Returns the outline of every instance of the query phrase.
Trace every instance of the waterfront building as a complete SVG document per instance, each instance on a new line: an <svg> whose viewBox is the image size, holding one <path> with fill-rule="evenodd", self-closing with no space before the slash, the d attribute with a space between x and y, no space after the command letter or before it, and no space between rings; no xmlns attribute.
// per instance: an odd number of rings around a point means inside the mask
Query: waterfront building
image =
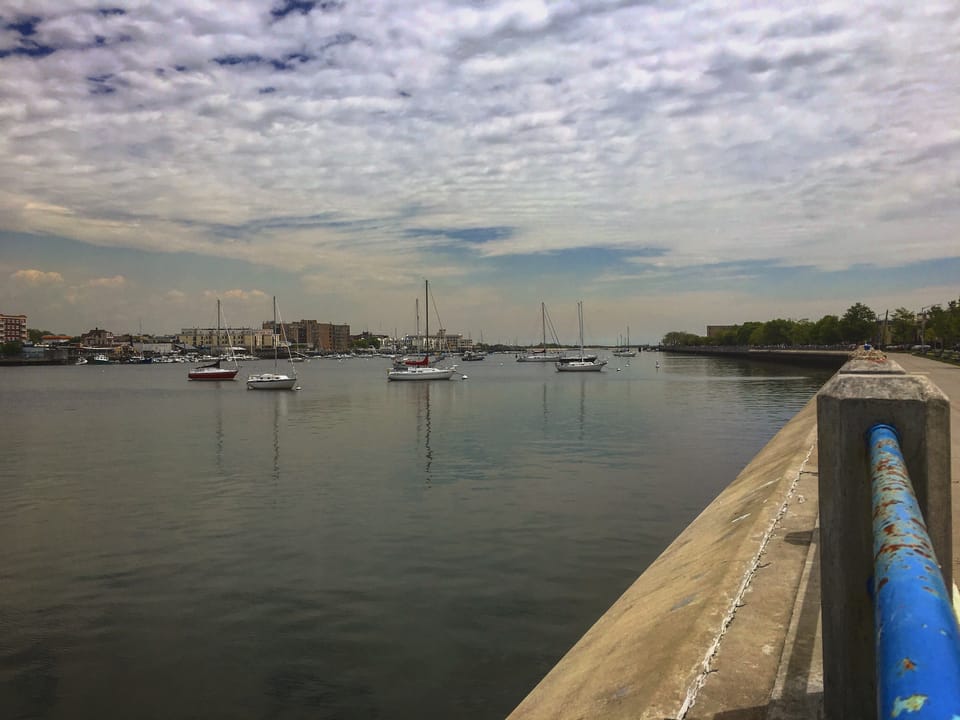
<svg viewBox="0 0 960 720"><path fill-rule="evenodd" d="M319 334L318 334L315 348L320 351L347 352L350 348L350 328L349 324L318 323L317 329Z"/></svg>
<svg viewBox="0 0 960 720"><path fill-rule="evenodd" d="M216 328L182 328L180 333L176 335L175 342L182 346L189 346L195 348L205 348L241 346L252 351L256 351L265 348L272 347L272 335L269 329L235 328L220 328L219 337Z"/></svg>
<svg viewBox="0 0 960 720"><path fill-rule="evenodd" d="M27 315L14 315L0 314L0 342L24 342L28 340L27 329Z"/></svg>
<svg viewBox="0 0 960 720"><path fill-rule="evenodd" d="M42 335L41 340L42 344L52 347L69 344L73 337L66 335Z"/></svg>
<svg viewBox="0 0 960 720"><path fill-rule="evenodd" d="M114 335L112 332L99 328L95 328L81 335L81 344L90 347L111 347L114 343Z"/></svg>
<svg viewBox="0 0 960 720"><path fill-rule="evenodd" d="M444 328L437 330L437 334L426 337L422 336L410 335L405 336L402 341L404 346L420 350L424 347L431 352L447 352L458 353L475 348L474 342L461 334L448 334Z"/></svg>

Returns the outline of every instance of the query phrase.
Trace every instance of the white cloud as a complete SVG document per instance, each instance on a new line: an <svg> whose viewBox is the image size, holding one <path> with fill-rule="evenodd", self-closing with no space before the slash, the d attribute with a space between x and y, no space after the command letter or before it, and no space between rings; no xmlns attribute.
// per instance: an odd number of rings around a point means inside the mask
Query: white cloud
<svg viewBox="0 0 960 720"><path fill-rule="evenodd" d="M117 275L112 277L95 278L88 281L86 286L93 288L103 288L114 289L126 287L127 279L123 276Z"/></svg>
<svg viewBox="0 0 960 720"><path fill-rule="evenodd" d="M60 272L50 271L44 271L33 269L23 269L15 272L10 275L11 279L35 286L37 285L58 284L63 282L63 277Z"/></svg>
<svg viewBox="0 0 960 720"><path fill-rule="evenodd" d="M743 2L669 6L588 1L353 3L275 18L260 0L234 0L229 9L183 1L129 4L124 13L99 14L81 0L16 0L5 5L5 17L39 17L32 40L56 51L41 58L14 53L22 38L8 28L1 37L0 84L0 232L75 238L92 245L220 257L299 272L310 293L342 292L345 302L367 303L362 291L399 285L432 271L469 280L481 263L523 254L582 248L660 248L654 271L665 274L706 263L803 264L834 271L864 263L891 265L957 256L960 87L960 14L955 3L829 2L788 8ZM453 256L443 253L452 244L409 233L409 229L508 226L515 232ZM261 301L265 298L239 290L233 301Z"/></svg>

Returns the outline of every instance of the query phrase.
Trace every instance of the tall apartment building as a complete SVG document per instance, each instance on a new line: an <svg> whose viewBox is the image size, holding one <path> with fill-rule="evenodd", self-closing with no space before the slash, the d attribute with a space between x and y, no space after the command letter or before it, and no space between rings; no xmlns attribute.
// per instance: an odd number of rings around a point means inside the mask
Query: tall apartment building
<svg viewBox="0 0 960 720"><path fill-rule="evenodd" d="M27 331L27 315L12 315L0 314L0 342L26 342L28 338Z"/></svg>
<svg viewBox="0 0 960 720"><path fill-rule="evenodd" d="M282 327L283 333L290 344L317 350L323 352L347 352L350 348L350 326L346 324L321 323L315 320L303 320L287 323L279 323ZM262 324L265 330L273 327L272 321L267 321Z"/></svg>

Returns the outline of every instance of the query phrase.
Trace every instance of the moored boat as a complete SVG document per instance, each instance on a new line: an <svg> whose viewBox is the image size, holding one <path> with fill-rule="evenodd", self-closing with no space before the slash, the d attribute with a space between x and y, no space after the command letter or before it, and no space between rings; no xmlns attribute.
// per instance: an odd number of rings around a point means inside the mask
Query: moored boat
<svg viewBox="0 0 960 720"><path fill-rule="evenodd" d="M531 349L527 354L517 356L516 362L555 362L561 359L561 353L556 351L548 352L546 346L546 328L549 323L554 340L559 347L559 341L557 337L552 323L549 319L544 302L541 303L542 343L540 347Z"/></svg>
<svg viewBox="0 0 960 720"><path fill-rule="evenodd" d="M556 366L557 371L562 372L598 372L607 364L607 360L598 360L596 355L586 355L584 351L583 328L583 320L582 301L578 301L578 308L580 351L578 355L564 356L557 361Z"/></svg>
<svg viewBox="0 0 960 720"><path fill-rule="evenodd" d="M431 356L424 342L424 354L422 358L416 359L407 359L396 361L386 374L389 381L415 381L448 380L456 373L456 365L442 368L430 365ZM429 281L425 281L426 308L429 308ZM429 309L426 318L425 338L429 338Z"/></svg>
<svg viewBox="0 0 960 720"><path fill-rule="evenodd" d="M297 376L293 363L293 358L289 357L292 375L283 374L278 372L278 352L279 338L282 336L286 345L282 322L280 323L281 333L276 333L278 312L275 295L273 301L273 310L274 314L273 325L274 371L256 374L248 376L246 383L247 389L270 390L290 390L295 389L297 382Z"/></svg>
<svg viewBox="0 0 960 720"><path fill-rule="evenodd" d="M222 367L223 358L218 357L208 364L197 367L188 372L188 380L210 381L233 380L240 369L232 355L225 360L233 360L233 367ZM218 345L220 341L221 311L220 301L218 298L217 303L217 336L216 338Z"/></svg>
<svg viewBox="0 0 960 720"><path fill-rule="evenodd" d="M95 365L106 365L113 364L113 362L105 353L99 353L88 359L87 363Z"/></svg>

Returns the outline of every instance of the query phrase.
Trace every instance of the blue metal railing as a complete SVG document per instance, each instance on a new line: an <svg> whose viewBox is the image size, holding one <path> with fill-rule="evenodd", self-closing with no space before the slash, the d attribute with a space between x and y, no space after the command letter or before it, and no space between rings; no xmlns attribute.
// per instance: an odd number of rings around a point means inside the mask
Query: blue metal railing
<svg viewBox="0 0 960 720"><path fill-rule="evenodd" d="M884 719L901 717L917 720L929 718L960 718L960 634L951 603L905 464L896 429L879 423L868 431L872 493L874 572L873 589L878 717Z"/></svg>

